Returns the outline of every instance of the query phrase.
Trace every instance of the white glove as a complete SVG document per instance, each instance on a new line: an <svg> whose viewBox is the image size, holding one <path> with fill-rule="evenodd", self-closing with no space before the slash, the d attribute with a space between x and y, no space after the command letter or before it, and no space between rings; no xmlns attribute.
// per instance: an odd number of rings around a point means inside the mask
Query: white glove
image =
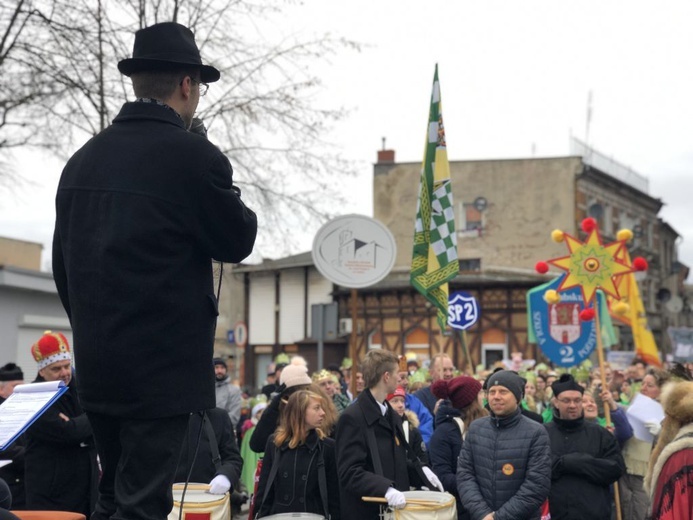
<svg viewBox="0 0 693 520"><path fill-rule="evenodd" d="M438 478L431 469L425 466L422 466L423 471L429 482L439 489L442 493L444 490L442 484Z"/></svg>
<svg viewBox="0 0 693 520"><path fill-rule="evenodd" d="M218 475L212 479L209 484L209 494L215 494L222 495L229 491L231 484L229 480L226 476L222 475Z"/></svg>
<svg viewBox="0 0 693 520"><path fill-rule="evenodd" d="M403 493L399 491L392 487L390 487L385 494L389 506L393 508L403 508L406 504L406 499Z"/></svg>
<svg viewBox="0 0 693 520"><path fill-rule="evenodd" d="M662 426L661 428L661 423L655 420L650 420L645 422L644 421L644 426L647 428L651 435L656 436L661 432Z"/></svg>

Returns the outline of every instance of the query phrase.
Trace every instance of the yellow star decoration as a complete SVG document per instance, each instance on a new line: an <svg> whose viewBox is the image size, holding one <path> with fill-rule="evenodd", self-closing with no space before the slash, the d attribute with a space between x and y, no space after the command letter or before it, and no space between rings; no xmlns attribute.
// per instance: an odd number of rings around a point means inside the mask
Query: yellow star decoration
<svg viewBox="0 0 693 520"><path fill-rule="evenodd" d="M557 291L569 289L580 285L583 294L584 306L588 307L594 297L596 290L600 289L618 299L619 293L613 277L633 271L635 269L615 257L620 249L625 246L625 241L617 241L604 246L597 229L595 228L584 243L568 234L564 235L566 243L570 252L569 256L553 259L548 262L563 270L567 271L568 275L563 280Z"/></svg>

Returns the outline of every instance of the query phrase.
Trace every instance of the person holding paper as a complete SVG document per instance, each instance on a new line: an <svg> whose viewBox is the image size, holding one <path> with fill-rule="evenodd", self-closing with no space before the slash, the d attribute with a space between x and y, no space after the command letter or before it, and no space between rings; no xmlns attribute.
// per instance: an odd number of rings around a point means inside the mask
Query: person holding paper
<svg viewBox="0 0 693 520"><path fill-rule="evenodd" d="M623 445L623 456L626 462L627 472L619 480L619 487L623 517L623 520L646 520L650 508L650 501L643 486L643 479L646 474L652 448L652 440L640 440L635 435ZM659 369L649 368L642 380L640 390L641 394L654 400L659 401L662 387L669 379L669 373ZM645 426L653 436L657 435L661 429L659 422L654 420L645 420ZM631 405L637 400L637 395ZM634 432L636 428L634 423Z"/></svg>
<svg viewBox="0 0 693 520"><path fill-rule="evenodd" d="M10 464L0 467L0 478L6 482L12 495L12 500L15 508L22 509L25 505L24 472L25 442L21 437L5 450L0 452L0 460L12 460ZM0 405L13 393L15 386L24 383L24 377L23 372L19 366L14 363L8 363L0 368Z"/></svg>
<svg viewBox="0 0 693 520"><path fill-rule="evenodd" d="M95 448L92 436L92 429L78 399L76 381L73 374L71 363L72 356L68 341L63 334L48 331L31 347L31 352L37 363L39 371L34 383L48 381L62 381L70 388L29 427L26 433L25 479L26 491L26 508L34 510L70 511L84 514L88 519L95 503L98 474Z"/></svg>

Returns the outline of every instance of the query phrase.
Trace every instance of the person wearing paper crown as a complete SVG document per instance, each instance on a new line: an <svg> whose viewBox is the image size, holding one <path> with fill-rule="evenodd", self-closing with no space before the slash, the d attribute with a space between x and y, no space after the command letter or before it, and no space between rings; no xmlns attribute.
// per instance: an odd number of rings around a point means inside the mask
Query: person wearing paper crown
<svg viewBox="0 0 693 520"><path fill-rule="evenodd" d="M26 441L25 468L26 508L33 510L70 511L82 513L89 519L95 503L98 474L95 449L90 422L80 404L77 392L77 382L72 369L72 355L67 338L62 333L47 331L31 348L32 356L37 363L38 373L34 383L59 381L68 386L68 390L39 417L28 429L25 435Z"/></svg>

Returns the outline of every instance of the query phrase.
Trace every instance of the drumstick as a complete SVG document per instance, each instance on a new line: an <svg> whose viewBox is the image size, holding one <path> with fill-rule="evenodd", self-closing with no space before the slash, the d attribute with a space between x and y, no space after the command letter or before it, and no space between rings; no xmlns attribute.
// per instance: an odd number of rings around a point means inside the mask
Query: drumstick
<svg viewBox="0 0 693 520"><path fill-rule="evenodd" d="M407 498L406 501L407 504L417 505L432 506L440 505L440 502L433 500ZM368 502L387 503L387 499L383 497L373 497L363 496L362 499L363 501Z"/></svg>

